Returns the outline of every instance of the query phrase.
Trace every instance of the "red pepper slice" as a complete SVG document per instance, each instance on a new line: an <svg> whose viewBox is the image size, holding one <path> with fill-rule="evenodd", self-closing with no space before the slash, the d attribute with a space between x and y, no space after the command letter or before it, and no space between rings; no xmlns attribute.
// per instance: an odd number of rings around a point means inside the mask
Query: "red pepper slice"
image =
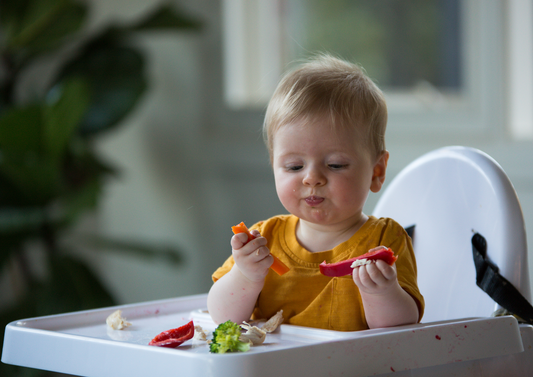
<svg viewBox="0 0 533 377"><path fill-rule="evenodd" d="M192 320L189 323L178 328L173 329L162 332L155 337L150 341L149 345L154 346L165 347L170 348L174 348L178 346L187 340L191 339L194 335L194 325Z"/></svg>
<svg viewBox="0 0 533 377"><path fill-rule="evenodd" d="M357 257L342 261L334 263L328 264L325 261L320 264L320 271L323 275L333 277L338 277L342 276L351 275L353 271L352 265L354 261L364 259L373 260L377 260L379 259L384 261L390 265L393 265L397 258L391 249L383 246L382 246L372 249L367 253Z"/></svg>

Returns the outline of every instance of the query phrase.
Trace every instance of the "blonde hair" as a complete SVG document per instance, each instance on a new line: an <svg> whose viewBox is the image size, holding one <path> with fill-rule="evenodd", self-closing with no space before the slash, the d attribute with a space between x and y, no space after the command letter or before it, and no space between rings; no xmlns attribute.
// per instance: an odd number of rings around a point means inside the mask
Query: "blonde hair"
<svg viewBox="0 0 533 377"><path fill-rule="evenodd" d="M312 122L315 117L325 117L330 120L332 127L356 127L366 141L371 152L377 157L385 150L385 133L387 121L387 108L383 93L365 73L361 67L326 54L322 54L302 65L297 69L286 74L279 83L268 105L263 126L263 134L271 159L275 132L284 125L300 120Z"/></svg>

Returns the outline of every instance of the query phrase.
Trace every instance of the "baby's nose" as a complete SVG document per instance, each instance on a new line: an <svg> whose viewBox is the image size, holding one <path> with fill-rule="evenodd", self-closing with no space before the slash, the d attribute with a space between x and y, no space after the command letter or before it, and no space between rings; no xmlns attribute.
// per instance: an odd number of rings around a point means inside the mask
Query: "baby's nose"
<svg viewBox="0 0 533 377"><path fill-rule="evenodd" d="M304 176L303 183L305 185L314 187L315 186L317 186L323 185L327 182L325 175L318 169L314 168L310 168L307 172L308 173Z"/></svg>

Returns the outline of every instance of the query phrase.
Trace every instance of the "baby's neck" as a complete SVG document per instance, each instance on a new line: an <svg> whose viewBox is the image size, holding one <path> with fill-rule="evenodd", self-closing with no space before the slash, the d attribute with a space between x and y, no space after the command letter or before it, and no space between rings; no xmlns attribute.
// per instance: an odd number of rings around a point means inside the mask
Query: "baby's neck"
<svg viewBox="0 0 533 377"><path fill-rule="evenodd" d="M362 213L360 219L349 224L336 226L325 226L323 225L310 223L300 219L296 229L296 236L299 243L306 249L311 252L317 252L330 250L342 243L350 239L363 225L368 220L368 216Z"/></svg>

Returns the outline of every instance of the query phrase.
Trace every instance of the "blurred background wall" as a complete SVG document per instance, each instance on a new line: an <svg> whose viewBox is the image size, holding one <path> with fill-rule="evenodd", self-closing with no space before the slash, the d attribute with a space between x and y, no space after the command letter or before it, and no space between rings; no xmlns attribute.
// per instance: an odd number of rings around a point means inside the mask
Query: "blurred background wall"
<svg viewBox="0 0 533 377"><path fill-rule="evenodd" d="M435 7L426 11L436 20L451 19L439 29L432 28L432 18L409 18L407 25L417 25L423 30L393 55L396 71L371 69L380 62L371 49L364 57L346 49L376 45L393 37L373 28L366 15L367 24L355 25L350 20L341 21L319 8L326 3L340 14L348 13L354 2L250 1L256 8L246 8L245 2L212 0L172 0L173 4L203 22L201 32L173 34L156 33L140 38L138 42L149 54L148 69L150 88L138 107L124 121L124 125L101 140L98 149L110 161L123 169L120 178L109 183L98 213L87 218L83 225L108 235L169 242L177 245L186 255L186 262L176 267L157 260L149 261L111 254L86 254L121 304L207 292L211 284L210 274L230 255L230 226L241 221L250 224L285 211L277 200L267 155L260 132L265 105L272 81L256 83L264 92L258 94L241 82L272 76L275 82L289 62L325 44L318 35L311 42L304 25L323 11L325 29L351 40L357 36L362 42L348 46L340 40L337 53L348 59L359 60L384 89L389 100L390 115L386 144L391 154L387 182L415 158L436 148L449 145L463 145L479 148L497 160L510 177L521 201L530 243L533 238L533 120L525 107L513 108L513 104L527 99L533 85L530 66L520 68L520 62L532 63L527 57L513 58L513 43L525 43L530 54L533 48L531 26L523 23L533 18L530 7L520 27L526 38L513 38L513 1L437 1ZM96 28L113 19L126 20L138 17L159 2L155 0L89 0L93 6L91 26ZM415 77L413 82L400 82L393 80L410 68L416 68L440 57L456 69L444 83ZM424 56L411 49L418 35L434 38L422 43L420 49L442 38L443 34L452 35L447 53ZM237 47L228 45L232 34L249 30L247 40L234 39ZM371 194L365 209L370 214L380 194ZM395 20L402 17L401 8L392 11ZM259 55L268 60L262 66L255 60ZM455 3L456 9L445 9L443 3ZM419 61L402 59L402 55L419 57ZM530 247L530 269L533 274L533 256ZM261 37L261 30L276 39ZM395 44L405 38L397 34ZM353 24L354 30L339 27Z"/></svg>

